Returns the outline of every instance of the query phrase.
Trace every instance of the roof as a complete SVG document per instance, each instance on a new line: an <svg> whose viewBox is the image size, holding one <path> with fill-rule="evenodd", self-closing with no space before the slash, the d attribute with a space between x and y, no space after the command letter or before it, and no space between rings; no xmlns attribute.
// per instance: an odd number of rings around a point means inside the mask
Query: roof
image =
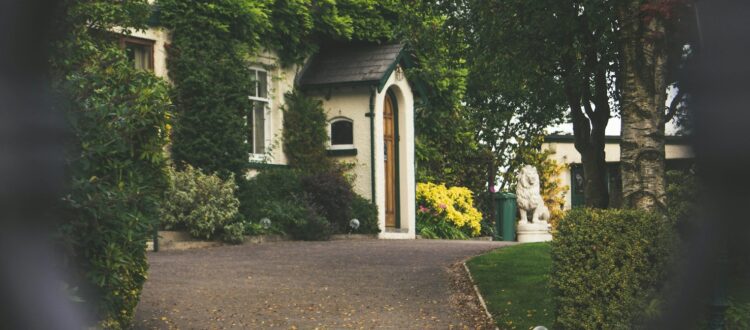
<svg viewBox="0 0 750 330"><path fill-rule="evenodd" d="M553 143L551 142L564 143L573 143L575 139L573 135L568 135L552 134L544 137L544 142ZM675 145L690 144L689 136L665 136L665 140L666 144ZM605 136L605 143L621 143L621 136L607 135L609 136Z"/></svg>
<svg viewBox="0 0 750 330"><path fill-rule="evenodd" d="M321 48L320 52L311 59L301 73L297 82L300 87L307 87L353 84L380 83L389 76L400 60L404 45L399 43L380 44L347 43L327 45Z"/></svg>

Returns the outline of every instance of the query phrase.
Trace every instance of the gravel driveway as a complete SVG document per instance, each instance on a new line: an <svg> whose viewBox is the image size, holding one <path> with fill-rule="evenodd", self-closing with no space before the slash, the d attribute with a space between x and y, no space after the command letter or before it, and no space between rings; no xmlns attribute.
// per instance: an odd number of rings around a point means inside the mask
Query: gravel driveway
<svg viewBox="0 0 750 330"><path fill-rule="evenodd" d="M463 307L456 297L470 288L468 284L459 285L455 269L451 271L450 266L461 260L504 245L500 242L419 240L355 240L322 242L283 242L153 253L149 254L150 270L137 311L136 328L220 329L225 328L297 328L301 329L322 328L328 329L345 328L452 328L475 327L476 305L470 308Z"/></svg>

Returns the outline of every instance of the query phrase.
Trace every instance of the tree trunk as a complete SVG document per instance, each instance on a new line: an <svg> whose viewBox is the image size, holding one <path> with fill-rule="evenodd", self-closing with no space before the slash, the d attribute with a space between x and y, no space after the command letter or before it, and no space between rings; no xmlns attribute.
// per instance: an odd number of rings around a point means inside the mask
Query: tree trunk
<svg viewBox="0 0 750 330"><path fill-rule="evenodd" d="M581 153L585 180L584 189L585 206L593 208L607 208L609 205L609 196L606 178L606 172L607 170L605 158L604 145L595 145L590 143L585 151Z"/></svg>
<svg viewBox="0 0 750 330"><path fill-rule="evenodd" d="M620 9L622 41L622 126L621 161L624 207L663 212L666 206L665 183L665 164L664 111L666 99L666 64L665 29L663 19L658 15L649 16L642 11L643 5L640 0L630 0L627 5Z"/></svg>

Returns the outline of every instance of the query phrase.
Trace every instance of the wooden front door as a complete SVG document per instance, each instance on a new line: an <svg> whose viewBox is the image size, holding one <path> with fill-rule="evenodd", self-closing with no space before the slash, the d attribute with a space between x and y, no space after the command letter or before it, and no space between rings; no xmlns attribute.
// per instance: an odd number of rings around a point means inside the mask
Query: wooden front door
<svg viewBox="0 0 750 330"><path fill-rule="evenodd" d="M394 228L397 226L396 219L396 137L394 108L391 97L388 94L385 98L385 102L383 116L384 127L385 179L385 219L386 227Z"/></svg>

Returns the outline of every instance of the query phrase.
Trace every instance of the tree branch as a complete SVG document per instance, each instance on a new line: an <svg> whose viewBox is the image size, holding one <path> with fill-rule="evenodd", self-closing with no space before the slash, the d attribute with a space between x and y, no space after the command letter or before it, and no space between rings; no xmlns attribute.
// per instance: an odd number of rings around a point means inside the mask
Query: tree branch
<svg viewBox="0 0 750 330"><path fill-rule="evenodd" d="M679 105L682 101L684 98L685 94L683 89L678 89L677 93L670 103L669 107L667 109L667 113L665 117L665 123L670 121L673 119L677 112Z"/></svg>

